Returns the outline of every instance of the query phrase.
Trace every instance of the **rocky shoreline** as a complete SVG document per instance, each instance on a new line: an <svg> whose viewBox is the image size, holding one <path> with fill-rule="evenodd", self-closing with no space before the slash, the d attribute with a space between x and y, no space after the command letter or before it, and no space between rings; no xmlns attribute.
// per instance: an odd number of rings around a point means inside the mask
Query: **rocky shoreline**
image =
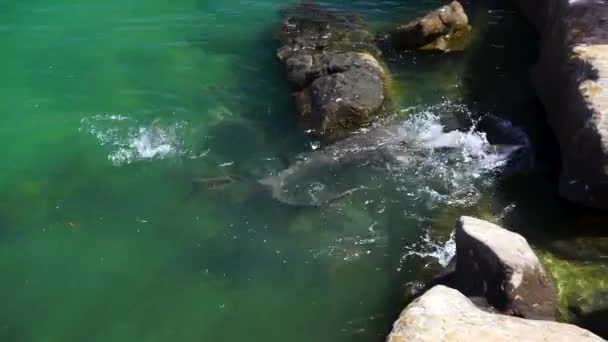
<svg viewBox="0 0 608 342"><path fill-rule="evenodd" d="M388 338L390 342L413 341L458 341L481 340L504 341L604 341L604 339L578 326L554 322L558 308L555 286L532 250L523 237L485 221L464 217L458 221L456 228L457 253L450 265L423 288L401 314ZM608 83L608 20L608 3L601 1L585 1L551 0L533 2L520 0L518 4L540 34L540 56L530 75L547 113L547 119L559 142L562 160L559 193L562 198L587 207L602 209L608 208L608 96L605 88ZM596 324L602 334L605 322Z"/></svg>
<svg viewBox="0 0 608 342"><path fill-rule="evenodd" d="M287 9L284 13L283 23L279 29L279 40L281 45L277 52L278 59L285 65L288 81L292 84L298 117L299 121L309 133L325 143L329 143L344 137L349 133L368 124L376 117L382 114L387 97L387 74L378 59L380 53L375 44L374 37L368 30L364 19L353 14L340 12L309 3L304 3Z"/></svg>
<svg viewBox="0 0 608 342"><path fill-rule="evenodd" d="M384 50L433 50L445 52L460 51L467 46L470 29L468 17L459 1L453 1L427 15L412 21L378 37L371 33L364 18L351 13L347 13L321 6L315 3L307 2L287 8L283 13L283 21L278 30L279 47L276 55L285 68L287 79L293 88L298 120L306 131L326 145L344 138L358 129L366 127L390 111L390 73L382 59Z"/></svg>
<svg viewBox="0 0 608 342"><path fill-rule="evenodd" d="M284 197L284 185L312 164L341 163L341 158L366 159L379 156L390 159L391 151L381 154L374 150L368 154L352 156L334 153L350 145L352 151L371 145L375 136L388 137L390 142L400 143L390 126L372 129L369 134L350 135L384 116L391 107L390 73L383 61L383 51L413 50L460 51L467 46L471 29L466 14L458 0L384 34L376 36L370 32L364 19L358 16L332 10L307 2L286 9L278 36L280 44L277 55L293 88L298 120L307 132L322 142L324 148L307 161L294 164L274 178L262 180L261 184L270 186L275 199L290 205L308 205ZM481 340L504 341L604 341L600 337L587 330L573 325L555 322L559 304L556 287L525 238L491 223L470 217L460 217L455 230L457 252L450 265L413 296L393 328L387 341L458 341ZM559 141L562 158L560 195L567 200L590 207L608 209L608 96L603 87L608 84L608 50L604 45L608 40L608 6L602 2L560 0L531 2L520 0L519 4L541 36L540 58L531 75L547 114L547 118ZM350 194L345 192L312 205L316 206L334 201Z"/></svg>
<svg viewBox="0 0 608 342"><path fill-rule="evenodd" d="M470 217L461 217L456 224L456 254L449 266L423 289L401 314L388 338L388 342L422 341L605 341L593 333L573 325L554 322L557 309L557 299L554 285L525 238L489 222Z"/></svg>

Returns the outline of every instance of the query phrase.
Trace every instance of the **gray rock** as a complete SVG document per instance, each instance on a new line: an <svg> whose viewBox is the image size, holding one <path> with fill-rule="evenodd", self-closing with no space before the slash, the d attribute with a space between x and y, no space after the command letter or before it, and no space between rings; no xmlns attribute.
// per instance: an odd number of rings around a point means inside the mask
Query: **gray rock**
<svg viewBox="0 0 608 342"><path fill-rule="evenodd" d="M387 340L389 342L427 342L449 341L453 342L486 341L501 342L524 341L549 341L556 342L561 341L568 342L605 341L588 331L572 325L547 321L531 320L491 313L480 309L469 299L456 290L443 286L436 286L412 303L402 312Z"/></svg>
<svg viewBox="0 0 608 342"><path fill-rule="evenodd" d="M557 308L557 295L551 280L547 275L538 258L526 241L521 235L511 232L491 223L470 217L461 217L458 221L456 229L456 270L454 276L454 286L467 296L478 297L485 297L489 303L503 313L524 318L554 320Z"/></svg>
<svg viewBox="0 0 608 342"><path fill-rule="evenodd" d="M286 58L285 63L288 79L292 84L298 88L302 89L307 86L310 82L312 78L313 72L313 59L312 55L303 52L301 53L295 53Z"/></svg>
<svg viewBox="0 0 608 342"><path fill-rule="evenodd" d="M310 119L316 134L321 135L330 135L340 130L353 131L368 124L372 114L380 108L384 101L383 86L381 78L377 74L361 68L354 68L347 71L332 74L316 79L310 87L311 96Z"/></svg>
<svg viewBox="0 0 608 342"><path fill-rule="evenodd" d="M386 73L377 59L380 53L375 44L373 36L367 31L365 21L356 16L307 3L292 7L285 11L285 16L279 35L281 46L277 53L278 58L285 65L288 79L296 91L295 98L299 118L307 131L327 143L340 139L348 133L365 126L382 111L387 96L385 86Z"/></svg>
<svg viewBox="0 0 608 342"><path fill-rule="evenodd" d="M461 4L457 0L432 12L405 25L399 27L381 39L392 48L402 50L408 50L421 48L425 49L447 51L454 51L463 50L466 46L468 42L468 35L470 31L469 20Z"/></svg>
<svg viewBox="0 0 608 342"><path fill-rule="evenodd" d="M532 77L539 96L547 111L547 118L559 141L562 157L562 171L560 183L560 195L569 200L592 207L603 209L608 209L608 19L608 5L605 1L585 0L574 1L562 0L517 0L530 20L537 28L541 36L540 57L532 72Z"/></svg>

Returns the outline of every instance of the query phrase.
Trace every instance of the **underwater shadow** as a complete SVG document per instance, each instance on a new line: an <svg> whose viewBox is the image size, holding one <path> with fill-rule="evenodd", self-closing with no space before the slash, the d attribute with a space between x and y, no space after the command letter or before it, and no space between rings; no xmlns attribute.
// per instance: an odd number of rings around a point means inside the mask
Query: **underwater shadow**
<svg viewBox="0 0 608 342"><path fill-rule="evenodd" d="M488 3L488 9L483 11L480 20L488 23L482 27L483 33L477 36L466 65L465 90L465 102L477 113L490 113L495 117L509 121L516 127L522 128L529 138L531 165L522 172L504 175L499 179L495 196L501 208L505 208L502 221L505 226L521 233L534 245L568 259L583 259L587 258L556 247L555 243L565 239L607 237L601 222L608 222L608 217L599 211L579 206L561 198L558 192L562 163L559 142L547 120L545 110L538 97L529 72L538 60L540 38L535 28L512 2L501 0L493 0ZM486 132L491 143L502 143L502 134L494 129L491 121L481 119L479 126L480 130ZM559 81L552 86L559 86Z"/></svg>

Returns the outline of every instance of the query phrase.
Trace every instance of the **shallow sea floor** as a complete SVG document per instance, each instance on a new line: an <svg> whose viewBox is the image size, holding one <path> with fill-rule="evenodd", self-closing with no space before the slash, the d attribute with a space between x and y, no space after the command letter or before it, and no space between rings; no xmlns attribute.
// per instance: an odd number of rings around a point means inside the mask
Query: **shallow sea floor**
<svg viewBox="0 0 608 342"><path fill-rule="evenodd" d="M275 56L274 32L287 1L268 0L84 1L27 1L0 2L0 39L4 44L0 69L0 144L3 148L0 177L0 289L3 307L0 313L0 340L9 342L70 341L230 341L253 339L261 341L382 341L402 304L404 285L416 279L421 255L445 264L454 246L444 241L456 212L469 212L496 218L512 203L492 200L496 187L494 167L474 148L488 145L484 136L467 130L451 136L450 154L436 153L424 143L444 139L458 117L490 114L514 120L532 109L528 88L503 93L498 88L526 79L525 71L513 72L509 67L530 63L528 54L477 63L475 53L449 55L407 54L386 59L395 79L396 111L410 117L403 127L419 140L417 160L403 168L375 167L346 171L341 178L352 187L364 185L367 190L322 208L285 207L256 185L258 179L277 172L314 146L295 124L291 94ZM333 1L325 3L367 16L374 30L401 23L443 3L439 1ZM473 8L479 29L476 42L495 58L521 41L494 35L499 41L485 42L481 33L517 19L513 12ZM227 176L238 181L208 188L195 180Z"/></svg>

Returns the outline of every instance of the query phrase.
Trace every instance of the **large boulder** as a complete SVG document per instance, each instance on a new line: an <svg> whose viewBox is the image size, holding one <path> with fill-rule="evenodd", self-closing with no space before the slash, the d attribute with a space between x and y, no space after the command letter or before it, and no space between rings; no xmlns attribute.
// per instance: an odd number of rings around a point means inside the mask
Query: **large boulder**
<svg viewBox="0 0 608 342"><path fill-rule="evenodd" d="M562 341L566 342L575 341L580 342L605 341L588 331L572 325L547 321L531 320L497 314L478 308L473 302L458 291L444 286L439 285L430 290L409 305L394 324L393 329L387 340L389 342L426 342L449 341L453 342L484 341L502 342L523 341L550 341L555 342Z"/></svg>
<svg viewBox="0 0 608 342"><path fill-rule="evenodd" d="M539 96L547 111L547 118L559 141L562 158L562 170L560 184L560 195L569 200L592 207L604 209L608 208L608 22L608 5L605 1L585 0L572 1L566 0L517 0L527 16L539 31L541 39L539 60L532 72L532 77Z"/></svg>
<svg viewBox="0 0 608 342"><path fill-rule="evenodd" d="M456 255L445 268L423 286L419 286L409 293L411 299L419 296L437 285L444 285L457 289L471 298L482 298L497 311L509 315L532 319L555 320L558 300L555 288L536 255L523 237L489 222L470 217L463 216L457 220L455 237L456 241Z"/></svg>
<svg viewBox="0 0 608 342"><path fill-rule="evenodd" d="M279 60L285 65L288 79L296 91L295 98L299 119L310 133L326 142L336 140L357 129L366 126L377 114L381 113L386 99L386 73L377 58L380 54L375 44L373 35L367 31L365 20L357 16L332 10L308 3L304 3L290 8L284 12L284 20L279 31L280 48L277 53Z"/></svg>
<svg viewBox="0 0 608 342"><path fill-rule="evenodd" d="M405 25L397 27L397 29L385 35L382 39L388 47L400 50L406 50L419 49L449 51L457 51L462 50L467 46L470 29L468 17L459 1L452 1L451 3L431 12L425 16L417 19Z"/></svg>
<svg viewBox="0 0 608 342"><path fill-rule="evenodd" d="M554 320L557 309L557 297L555 289L536 255L527 242L521 235L507 230L489 222L466 216L458 220L456 228L456 263L453 285L465 295L473 297L483 297L494 307L503 313L524 318Z"/></svg>

